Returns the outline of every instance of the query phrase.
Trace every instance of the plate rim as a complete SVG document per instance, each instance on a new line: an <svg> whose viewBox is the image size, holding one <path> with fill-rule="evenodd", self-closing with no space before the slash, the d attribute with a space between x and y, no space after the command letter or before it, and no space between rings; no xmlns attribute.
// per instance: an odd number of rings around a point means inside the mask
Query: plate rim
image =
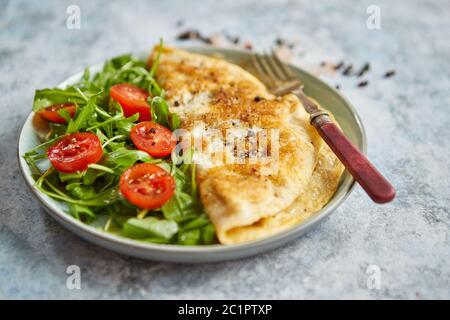
<svg viewBox="0 0 450 320"><path fill-rule="evenodd" d="M34 185L34 181L30 174L26 172L26 163L21 155L21 142L24 137L24 129L32 119L34 112L30 112L22 126L17 141L17 156L20 172L31 192L49 214L62 225L83 238L103 247L127 255L153 260L176 262L201 262L229 260L252 255L275 248L300 236L317 224L322 221L347 199L354 189L355 181L349 174L349 180L336 198L336 195L320 210L303 222L289 229L262 239L240 244L225 245L221 244L194 246L188 246L168 244L153 244L122 237L99 230L78 220L61 210L55 210L50 207L43 195ZM331 91L350 109L353 119L357 125L361 139L360 149L365 155L367 152L367 136L362 120L355 108L342 94L322 80L311 73L295 65L287 64L298 72L303 73L317 81ZM257 53L236 49L196 46L176 46L182 50L214 54L227 52L235 54L243 54L247 55ZM61 86L81 76L83 69L67 77L56 86ZM142 52L131 52L132 55L140 56L151 51L147 50ZM92 68L102 65L106 60L88 66ZM208 253L216 255L209 257L199 257ZM187 258L184 254L193 254L197 255ZM124 248L129 248L131 252L125 252ZM111 248L108 243L117 246ZM228 256L235 252L235 256ZM184 255L182 259L177 255Z"/></svg>

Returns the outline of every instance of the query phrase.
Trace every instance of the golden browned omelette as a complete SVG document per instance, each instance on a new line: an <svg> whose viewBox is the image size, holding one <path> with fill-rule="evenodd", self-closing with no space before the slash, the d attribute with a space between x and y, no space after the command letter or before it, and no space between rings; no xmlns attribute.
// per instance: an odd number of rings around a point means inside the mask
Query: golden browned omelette
<svg viewBox="0 0 450 320"><path fill-rule="evenodd" d="M258 79L238 66L220 59L190 53L178 49L164 48L156 76L166 93L166 98L170 105L170 111L180 115L182 128L189 132L192 139L198 136L207 137L195 146L195 160L197 164L197 178L201 201L216 230L219 241L224 244L247 242L274 234L297 224L324 206L335 192L343 167L330 150L322 141L310 124L308 115L297 98L290 94L280 98L272 96ZM150 57L150 64L156 55L155 50Z"/></svg>

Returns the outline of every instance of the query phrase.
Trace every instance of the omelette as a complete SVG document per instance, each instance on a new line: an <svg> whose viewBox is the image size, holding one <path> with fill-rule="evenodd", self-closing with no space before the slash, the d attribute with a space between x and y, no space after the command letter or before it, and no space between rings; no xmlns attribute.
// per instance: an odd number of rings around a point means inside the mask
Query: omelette
<svg viewBox="0 0 450 320"><path fill-rule="evenodd" d="M333 195L338 186L343 166L309 123L309 117L298 98L291 93L281 97L274 97L259 80L241 67L221 59L187 52L179 49L163 48L156 76L157 81L164 89L171 111L180 117L182 128L193 141L200 134L204 139L199 143L195 143L194 156L196 167L196 177L199 188L199 196L206 213L214 225L219 242L223 244L236 244L260 239L280 232L300 223L323 207ZM159 48L155 48L149 58L150 66L156 57Z"/></svg>

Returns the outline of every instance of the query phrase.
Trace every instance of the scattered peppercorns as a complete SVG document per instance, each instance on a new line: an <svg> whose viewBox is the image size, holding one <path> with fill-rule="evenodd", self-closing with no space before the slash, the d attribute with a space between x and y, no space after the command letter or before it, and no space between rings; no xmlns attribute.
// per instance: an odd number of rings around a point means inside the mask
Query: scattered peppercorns
<svg viewBox="0 0 450 320"><path fill-rule="evenodd" d="M338 70L344 66L344 62L342 61L339 62L339 63L334 66L334 70Z"/></svg>
<svg viewBox="0 0 450 320"><path fill-rule="evenodd" d="M396 73L396 71L394 70L389 70L391 71L387 71L384 75L384 78L388 78L393 77Z"/></svg>
<svg viewBox="0 0 450 320"><path fill-rule="evenodd" d="M278 38L275 39L275 44L279 47L288 47L289 49L293 49L295 45L292 43L283 38L278 37Z"/></svg>
<svg viewBox="0 0 450 320"><path fill-rule="evenodd" d="M369 63L365 63L361 69L357 74L358 77L361 77L362 76L370 70L370 65Z"/></svg>
<svg viewBox="0 0 450 320"><path fill-rule="evenodd" d="M321 67L325 67L329 66L336 71L341 70L341 74L344 76L351 76L362 77L371 70L371 66L369 62L364 63L360 69L355 71L353 64L347 64L342 60L335 64L324 61L319 62ZM189 29L184 32L180 33L177 37L178 40L199 40L207 44L215 44L217 39L215 39L217 35L212 37L207 37L203 35L197 30L193 29ZM275 45L278 47L283 47L291 49L294 49L294 44L283 38L279 37L274 40ZM232 36L225 31L221 35L228 41L236 45L242 42L238 36ZM396 74L396 70L387 70L382 77L386 78L391 78ZM249 41L244 41L241 45L248 50L253 50L253 44ZM364 80L357 83L357 87L361 88L368 86L369 82L368 80ZM178 27L184 26L184 21L180 19L176 23ZM261 101L263 98L256 96L254 99L255 103ZM334 86L338 91L341 87L338 83ZM180 105L178 101L174 101L174 106L176 107Z"/></svg>
<svg viewBox="0 0 450 320"><path fill-rule="evenodd" d="M369 84L368 80L365 80L360 82L356 85L359 87L365 87Z"/></svg>
<svg viewBox="0 0 450 320"><path fill-rule="evenodd" d="M239 44L240 40L241 39L237 36L233 36L227 33L225 37L226 37L227 40L234 44Z"/></svg>
<svg viewBox="0 0 450 320"><path fill-rule="evenodd" d="M212 37L207 37L203 35L197 30L191 29L192 30L188 30L181 33L175 38L178 40L199 40L207 44L213 44L213 40Z"/></svg>
<svg viewBox="0 0 450 320"><path fill-rule="evenodd" d="M353 68L353 66L351 63L350 65L346 67L342 73L345 76L350 76L352 72Z"/></svg>

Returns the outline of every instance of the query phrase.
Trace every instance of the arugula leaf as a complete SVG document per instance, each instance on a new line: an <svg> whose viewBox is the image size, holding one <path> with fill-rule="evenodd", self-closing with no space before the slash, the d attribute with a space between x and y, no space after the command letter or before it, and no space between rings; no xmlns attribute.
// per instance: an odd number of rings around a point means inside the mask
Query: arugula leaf
<svg viewBox="0 0 450 320"><path fill-rule="evenodd" d="M77 199L62 191L53 184L47 177L49 175L48 171L42 175L35 184L38 189L49 196L66 202L70 204L78 204L84 206L104 206L109 205L119 200L119 189L115 186L105 190L95 195L95 197L86 199Z"/></svg>
<svg viewBox="0 0 450 320"><path fill-rule="evenodd" d="M72 180L78 180L84 177L85 172L66 173L59 172L58 171L59 178L61 182L66 182Z"/></svg>
<svg viewBox="0 0 450 320"><path fill-rule="evenodd" d="M85 206L83 206L76 204L70 204L69 207L69 211L72 216L74 216L77 220L81 220L86 222L90 222L97 217L95 214L92 210Z"/></svg>
<svg viewBox="0 0 450 320"><path fill-rule="evenodd" d="M115 202L119 200L119 196L120 198L118 187L114 186L99 193L95 195L95 197L88 199L82 200L84 201L80 202L87 206L103 206L108 205Z"/></svg>
<svg viewBox="0 0 450 320"><path fill-rule="evenodd" d="M52 138L61 136L65 134L67 129L67 125L66 124L54 123L50 122L49 125L50 130L49 137L51 137ZM69 117L66 122L70 121L70 115L69 113ZM63 112L67 110L61 109L58 111L65 110L61 112Z"/></svg>
<svg viewBox="0 0 450 320"><path fill-rule="evenodd" d="M203 215L190 221L184 225L183 230L185 231L202 228L203 227L209 224L210 224L210 222L208 218L205 216Z"/></svg>
<svg viewBox="0 0 450 320"><path fill-rule="evenodd" d="M90 77L90 70L88 66L87 68L85 68L82 78L82 80L86 82L89 81Z"/></svg>
<svg viewBox="0 0 450 320"><path fill-rule="evenodd" d="M159 42L158 52L154 62L149 73L150 76L153 77L154 77L155 74L160 62L161 54L162 56L163 46L163 40L164 39L160 38L160 44Z"/></svg>
<svg viewBox="0 0 450 320"><path fill-rule="evenodd" d="M26 162L30 168L32 176L36 179L41 176L42 173L40 169L37 167L35 159L33 157L34 154L38 154L35 152L28 152L23 155L23 157Z"/></svg>
<svg viewBox="0 0 450 320"><path fill-rule="evenodd" d="M203 244L212 244L217 243L217 241L214 226L210 223L202 229L202 240Z"/></svg>
<svg viewBox="0 0 450 320"><path fill-rule="evenodd" d="M183 245L196 245L201 244L202 239L201 238L201 230L197 229L193 230L185 231L182 231L178 234L177 243Z"/></svg>
<svg viewBox="0 0 450 320"><path fill-rule="evenodd" d="M156 163L161 160L155 159L145 152L140 150L127 149L123 147L116 150L108 154L108 161L120 166L128 168L138 161Z"/></svg>
<svg viewBox="0 0 450 320"><path fill-rule="evenodd" d="M58 115L63 118L66 122L67 124L70 121L71 117L70 113L69 112L69 111L64 108L60 108L62 109L57 110Z"/></svg>
<svg viewBox="0 0 450 320"><path fill-rule="evenodd" d="M184 229L178 233L177 244L187 245L211 244L217 243L214 226L208 221L206 221L201 228L196 227L195 229ZM195 221L198 219L194 220Z"/></svg>
<svg viewBox="0 0 450 320"><path fill-rule="evenodd" d="M140 241L153 243L158 244L169 244L170 242L169 240L162 238L158 238L154 237L152 238L145 238L139 239Z"/></svg>
<svg viewBox="0 0 450 320"><path fill-rule="evenodd" d="M114 170L106 166L95 163L93 163L88 165L88 168L105 172L105 173L114 174L115 174Z"/></svg>
<svg viewBox="0 0 450 320"><path fill-rule="evenodd" d="M77 104L81 104L85 102L85 100L75 88L76 87L69 87L65 89L54 88L56 89L46 89L36 90L34 99L33 110L35 112L55 104L57 104L69 102Z"/></svg>
<svg viewBox="0 0 450 320"><path fill-rule="evenodd" d="M66 185L65 189L70 192L71 195L77 199L91 199L95 197L96 197L96 192L93 186L91 185L84 185L80 182L73 182L71 183Z"/></svg>
<svg viewBox="0 0 450 320"><path fill-rule="evenodd" d="M178 230L178 226L175 222L167 220L160 220L154 217L148 217L143 219L131 218L127 220L123 227L123 235L127 237L134 238L147 238L154 237L161 238L169 240L171 238L176 234Z"/></svg>
<svg viewBox="0 0 450 320"><path fill-rule="evenodd" d="M87 169L89 170L84 171L82 175L82 178L83 184L88 185L92 185L96 180L96 179L105 175L105 172L91 169Z"/></svg>
<svg viewBox="0 0 450 320"><path fill-rule="evenodd" d="M133 123L136 122L139 118L139 114L137 113L130 117L116 121L116 123L115 123L118 134L127 135L129 135L131 130L135 124Z"/></svg>
<svg viewBox="0 0 450 320"><path fill-rule="evenodd" d="M113 58L110 62L113 67L115 70L120 69L131 61L133 61L133 56L130 54L124 54L124 55Z"/></svg>
<svg viewBox="0 0 450 320"><path fill-rule="evenodd" d="M88 103L83 107L78 109L80 109L80 110L73 119L70 119L69 123L68 123L66 132L67 134L74 133L86 128L87 125L89 120L93 117L95 110L96 106L95 101L92 99L88 101Z"/></svg>
<svg viewBox="0 0 450 320"><path fill-rule="evenodd" d="M152 120L162 125L171 129L172 131L178 129L180 125L180 119L177 114L169 112L169 107L167 101L160 96L156 96L151 99L150 103L152 110Z"/></svg>
<svg viewBox="0 0 450 320"><path fill-rule="evenodd" d="M176 191L173 197L169 201L165 203L161 209L163 214L166 219L171 220L178 222L182 222L194 218L198 216L199 209L193 199L189 195L184 193L180 191Z"/></svg>

